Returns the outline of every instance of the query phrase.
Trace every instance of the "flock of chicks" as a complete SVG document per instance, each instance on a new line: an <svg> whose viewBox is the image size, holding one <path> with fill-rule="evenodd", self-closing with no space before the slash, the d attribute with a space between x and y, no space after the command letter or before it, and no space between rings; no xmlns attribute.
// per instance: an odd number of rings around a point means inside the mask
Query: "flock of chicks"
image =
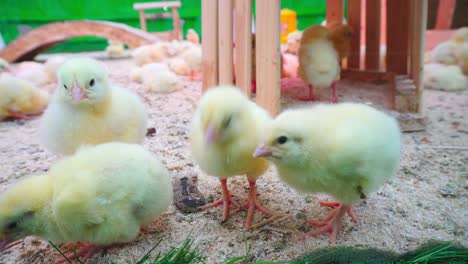
<svg viewBox="0 0 468 264"><path fill-rule="evenodd" d="M52 166L45 175L31 177L17 183L0 196L0 249L10 248L27 235L34 235L58 243L82 241L90 243L67 257L72 259L77 256L85 260L100 249L135 240L141 226L162 214L172 202L171 179L166 169L157 157L142 147L147 125L147 114L144 104L135 93L110 84L105 66L100 62L87 58L72 58L62 64L57 73L58 83L47 108L41 119L40 136L43 146L64 157ZM234 86L220 86L208 90L202 97L193 118L189 137L192 156L205 173L219 177L222 188L222 197L202 209L223 206L222 221L242 210L247 210L245 226L251 227L256 210L269 216L274 214L258 202L256 195L256 181L273 162L281 179L294 188L303 192L325 192L336 198L339 202L320 202L325 206L335 207L323 221L307 221L318 229L306 233L303 237L330 233L330 242L334 244L344 215L348 214L357 222L351 207L366 197L397 171L400 159L400 129L395 119L367 105L354 103L320 104L302 109L286 110L274 119ZM339 60L346 55L346 45L336 50L325 27L313 26L304 32L298 52L310 61L306 65L301 60L300 73L311 86L321 88L333 83L339 75ZM234 201L227 185L227 179L237 175L246 175L250 185L250 193L245 203L239 204ZM332 66L324 66L314 58L320 50L322 59L333 61ZM149 72L160 72L166 70L163 65L153 65Z"/></svg>
<svg viewBox="0 0 468 264"><path fill-rule="evenodd" d="M424 87L432 89L450 91L464 90L468 85L468 81L465 75L468 75L468 26L457 30L449 40L441 43L434 48L426 59L427 64L424 67Z"/></svg>

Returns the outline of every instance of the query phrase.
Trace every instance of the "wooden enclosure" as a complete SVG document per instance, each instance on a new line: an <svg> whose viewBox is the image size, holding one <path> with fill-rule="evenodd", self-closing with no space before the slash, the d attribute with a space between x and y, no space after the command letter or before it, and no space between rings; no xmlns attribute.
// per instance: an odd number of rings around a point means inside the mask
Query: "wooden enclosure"
<svg viewBox="0 0 468 264"><path fill-rule="evenodd" d="M390 93L393 109L401 113L418 114L421 109L422 74L425 42L425 31L427 16L427 0L348 0L348 22L355 30L355 37L352 43L352 49L342 76L367 80L376 79L388 80L392 84ZM233 56L235 56L236 65L235 69L236 83L246 94L250 95L251 75L251 30L252 4L251 0L202 0L203 87L203 91L217 84L232 84ZM274 115L280 111L280 0L256 0L256 48L256 59L257 103L267 109ZM326 18L328 23L344 20L344 0L326 0L327 5ZM386 53L382 55L382 46L386 47ZM233 54L233 42L235 43L235 54ZM233 41L233 28L235 28L235 37ZM399 14L386 16L385 11L389 14ZM365 48L361 47L361 43L365 43ZM416 127L421 125L415 122ZM381 58L385 58L382 64Z"/></svg>
<svg viewBox="0 0 468 264"><path fill-rule="evenodd" d="M151 20L158 19L171 18L172 16L173 22L173 30L168 32L158 33L154 33L160 38L166 40L181 40L181 28L180 17L177 9L181 7L181 3L178 1L167 1L165 2L159 2L137 3L133 4L133 8L139 12L140 26L143 31L147 32L147 19ZM171 10L170 12L166 12L155 14L146 14L145 12L146 10L163 9L165 10L170 8Z"/></svg>

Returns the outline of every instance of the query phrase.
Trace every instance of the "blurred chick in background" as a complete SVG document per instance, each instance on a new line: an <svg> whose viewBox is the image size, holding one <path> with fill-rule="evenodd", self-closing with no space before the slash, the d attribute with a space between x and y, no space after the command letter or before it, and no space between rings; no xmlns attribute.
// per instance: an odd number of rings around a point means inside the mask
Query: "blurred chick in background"
<svg viewBox="0 0 468 264"><path fill-rule="evenodd" d="M353 37L354 31L352 27L346 24L343 24L338 22L334 22L327 26L329 33L329 39L333 44L338 53L340 62L344 59L348 57L351 49L351 42Z"/></svg>
<svg viewBox="0 0 468 264"><path fill-rule="evenodd" d="M167 60L166 61L166 62L170 69L178 75L182 75L187 76L191 74L191 70L187 63L183 58L175 57Z"/></svg>
<svg viewBox="0 0 468 264"><path fill-rule="evenodd" d="M17 78L8 74L0 74L0 121L9 117L21 119L25 118L29 115L33 115L41 113L47 106L49 98L48 93L36 87L30 82Z"/></svg>
<svg viewBox="0 0 468 264"><path fill-rule="evenodd" d="M461 69L456 65L448 65L432 63L424 65L423 83L425 88L438 90L449 91L457 91L466 89L468 84L467 79L464 75Z"/></svg>
<svg viewBox="0 0 468 264"><path fill-rule="evenodd" d="M187 32L186 39L191 42L195 44L199 44L200 42L199 36L197 32L193 29L189 29Z"/></svg>
<svg viewBox="0 0 468 264"><path fill-rule="evenodd" d="M111 57L115 56L119 56L125 53L125 47L123 43L119 41L109 39L108 41L108 45L105 50L106 54Z"/></svg>
<svg viewBox="0 0 468 264"><path fill-rule="evenodd" d="M223 223L228 217L230 206L239 206L232 198L227 187L227 178L239 175L247 175L250 187L249 197L241 208L248 211L245 226L250 228L256 209L267 215L273 214L258 203L255 192L256 179L265 172L269 165L268 161L262 158L252 158L252 153L260 140L264 128L271 119L267 112L252 102L237 88L230 86L221 86L208 90L202 97L192 122L190 137L192 155L203 171L210 175L220 177L223 197L211 204L205 205L204 209L221 205L224 207L222 219ZM237 209L232 214L237 213Z"/></svg>
<svg viewBox="0 0 468 264"><path fill-rule="evenodd" d="M202 50L200 45L194 45L188 49L183 52L181 56L184 60L186 63L190 71L190 79L193 80L200 80L201 78L200 73L202 69Z"/></svg>
<svg viewBox="0 0 468 264"><path fill-rule="evenodd" d="M167 64L161 63L150 63L144 65L140 67L133 68L131 71L131 79L134 81L138 82L142 82L144 77L142 76L155 74L157 72L170 70Z"/></svg>
<svg viewBox="0 0 468 264"><path fill-rule="evenodd" d="M63 56L53 56L48 59L47 60L44 65L45 66L45 70L48 75L50 81L52 82L56 82L57 80L57 73L58 69L66 60L67 59Z"/></svg>
<svg viewBox="0 0 468 264"><path fill-rule="evenodd" d="M182 86L180 79L175 73L170 70L162 70L149 74L145 74L142 76L142 80L144 88L148 91L160 93L168 93L173 92L179 90Z"/></svg>
<svg viewBox="0 0 468 264"><path fill-rule="evenodd" d="M32 61L26 61L11 65L11 70L9 71L12 75L16 77L30 82L38 86L42 86L50 82L50 79L45 67L44 64Z"/></svg>
<svg viewBox="0 0 468 264"><path fill-rule="evenodd" d="M336 207L323 221L308 221L311 225L321 227L317 230L308 232L305 236L317 236L324 233L330 233L330 242L334 245L344 215L348 213L356 223L357 219L352 210L352 206L367 197L398 170L400 159L400 131L398 123L394 118L363 104L347 103L339 104L320 104L309 108L285 111L276 118L266 133L266 141L258 146L254 153L254 157L265 157L275 164L281 179L301 192L325 192L337 199L340 203L320 202L321 205Z"/></svg>
<svg viewBox="0 0 468 264"><path fill-rule="evenodd" d="M58 243L83 241L90 244L77 250L77 256L84 262L100 249L120 243L129 243L137 237L141 226L151 221L162 214L172 202L172 186L170 177L163 165L153 154L138 145L113 142L80 149L76 154L59 161L50 168L46 175L30 177L21 181L2 194L0 198L0 249L9 248L8 243L32 235ZM72 252L67 258L75 259Z"/></svg>
<svg viewBox="0 0 468 264"><path fill-rule="evenodd" d="M42 119L40 130L41 142L51 151L60 154L72 154L80 145L95 144L113 141L136 143L142 143L146 132L147 116L144 104L137 95L130 91L110 84L108 80L107 72L103 64L95 60L87 58L75 58L67 61L60 68L58 73L59 83L54 93L53 98Z"/></svg>
<svg viewBox="0 0 468 264"><path fill-rule="evenodd" d="M298 74L302 80L308 83L309 91L309 97L299 98L299 99L308 101L309 100L318 100L318 98L314 97L314 89L320 89L332 87L333 94L331 100L333 102L337 102L336 87L336 82L340 77L340 72L339 55L333 44L329 39L329 31L324 27L319 25L315 25L308 28L302 33L302 37L299 49L299 65Z"/></svg>

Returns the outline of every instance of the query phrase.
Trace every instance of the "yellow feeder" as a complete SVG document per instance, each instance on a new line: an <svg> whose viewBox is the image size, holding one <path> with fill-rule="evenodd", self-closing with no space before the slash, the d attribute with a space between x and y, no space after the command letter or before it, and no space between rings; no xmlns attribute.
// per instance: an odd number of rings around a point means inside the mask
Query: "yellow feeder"
<svg viewBox="0 0 468 264"><path fill-rule="evenodd" d="M280 13L281 34L281 43L287 43L287 36L288 34L297 30L297 19L296 12L292 10L288 9L282 9Z"/></svg>

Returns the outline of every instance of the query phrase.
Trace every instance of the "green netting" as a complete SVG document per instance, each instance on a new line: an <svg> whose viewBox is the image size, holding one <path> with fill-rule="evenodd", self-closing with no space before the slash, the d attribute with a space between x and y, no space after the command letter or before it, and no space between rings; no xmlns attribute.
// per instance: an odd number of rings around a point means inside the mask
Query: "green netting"
<svg viewBox="0 0 468 264"><path fill-rule="evenodd" d="M19 28L23 26L35 28L45 24L58 21L87 19L94 20L105 20L122 23L139 28L138 12L133 9L133 3L138 2L158 2L153 0L65 0L61 1L41 0L0 0L0 31L5 42L8 43L15 39L19 34ZM325 16L326 0L309 0L305 1L295 0L284 0L280 2L282 8L288 8L296 11L298 15L298 28L303 29L309 25L322 22ZM54 47L49 52L68 52L90 50L102 50L106 45L106 40L92 37L71 39ZM185 33L189 28L193 28L200 32L201 28L201 0L181 0L182 6L179 10L180 16L184 21L183 28ZM148 21L148 30L153 32L170 30L172 27L172 19L163 19L165 20ZM253 1L253 9L255 13L255 1Z"/></svg>

